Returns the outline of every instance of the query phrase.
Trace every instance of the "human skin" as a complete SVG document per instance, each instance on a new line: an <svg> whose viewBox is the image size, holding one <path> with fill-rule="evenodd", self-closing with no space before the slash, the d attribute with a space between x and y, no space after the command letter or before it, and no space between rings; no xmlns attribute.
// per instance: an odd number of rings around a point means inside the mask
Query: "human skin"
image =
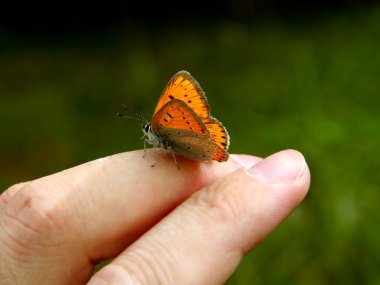
<svg viewBox="0 0 380 285"><path fill-rule="evenodd" d="M160 153L157 157L154 167L150 167L150 151L145 159L141 150L118 154L86 163L73 168L28 182L17 184L7 189L0 197L0 281L1 285L87 284L91 285L108 284L116 285L127 284L223 284L235 270L245 254L252 250L280 224L304 198L309 188L310 173L303 156L295 150L285 150L263 159L247 155L232 155L228 161L223 163L213 162L200 163L178 157L179 171L170 154ZM96 274L92 274L95 264L109 258L115 258Z"/></svg>

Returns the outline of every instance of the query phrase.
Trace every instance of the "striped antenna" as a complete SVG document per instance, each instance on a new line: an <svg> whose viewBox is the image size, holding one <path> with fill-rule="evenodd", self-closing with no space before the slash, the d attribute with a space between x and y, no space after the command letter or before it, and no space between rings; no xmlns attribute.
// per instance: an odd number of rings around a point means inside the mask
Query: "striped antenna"
<svg viewBox="0 0 380 285"><path fill-rule="evenodd" d="M125 104L122 104L122 105L128 112L133 114L127 114L119 113L118 111L117 115L120 117L127 118L139 121L145 123L149 123L145 118L136 112L127 107Z"/></svg>

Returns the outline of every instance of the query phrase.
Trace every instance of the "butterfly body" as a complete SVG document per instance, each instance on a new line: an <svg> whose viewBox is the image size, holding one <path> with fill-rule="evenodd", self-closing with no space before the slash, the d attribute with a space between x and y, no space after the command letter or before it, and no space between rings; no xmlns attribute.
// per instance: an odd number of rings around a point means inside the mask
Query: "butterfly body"
<svg viewBox="0 0 380 285"><path fill-rule="evenodd" d="M157 105L151 123L143 124L143 130L147 142L155 147L167 149L176 154L195 160L205 161L210 160L224 161L228 159L228 153L229 137L227 131L219 121L210 116L210 109L203 91L199 85L191 75L185 71L180 71L170 80L159 100Z"/></svg>

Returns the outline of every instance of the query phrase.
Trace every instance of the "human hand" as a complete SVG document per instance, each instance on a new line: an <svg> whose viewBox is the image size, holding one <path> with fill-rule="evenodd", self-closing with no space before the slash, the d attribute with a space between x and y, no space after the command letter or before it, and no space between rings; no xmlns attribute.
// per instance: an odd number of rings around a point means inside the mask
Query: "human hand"
<svg viewBox="0 0 380 285"><path fill-rule="evenodd" d="M67 170L29 182L17 184L6 190L0 197L0 280L2 285L87 284L91 285L110 284L223 284L234 271L244 255L258 245L283 219L287 217L302 200L308 191L310 180L309 170L303 156L296 151L286 150L263 159L245 155L234 155L226 162L199 163L181 158L177 159L181 169L177 169L170 154L158 156L155 167L151 168L149 162L142 158L143 150L119 154L89 162ZM91 277L94 266L100 261L112 257L116 258Z"/></svg>

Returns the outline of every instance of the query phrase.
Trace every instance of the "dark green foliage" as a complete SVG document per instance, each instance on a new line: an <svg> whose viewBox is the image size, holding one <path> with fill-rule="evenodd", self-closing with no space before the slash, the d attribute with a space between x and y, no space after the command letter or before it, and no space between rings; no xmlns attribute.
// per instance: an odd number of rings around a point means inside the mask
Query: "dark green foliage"
<svg viewBox="0 0 380 285"><path fill-rule="evenodd" d="M0 188L4 189L11 184L47 175L84 162L115 153L143 148L141 125L138 121L120 119L115 113L123 112L122 103L150 120L153 110L163 88L172 75L182 69L188 70L198 81L205 91L213 113L227 128L231 137L230 153L246 153L265 156L282 149L293 148L303 152L311 168L312 182L310 193L300 207L271 236L246 258L227 284L308 284L380 284L380 216L377 208L380 204L380 6L370 8L323 18L317 18L297 24L276 20L260 21L255 23L223 21L200 25L193 29L184 29L180 26L136 29L128 28L122 33L77 41L72 39L53 44L48 41L13 39L0 33L5 50L0 55Z"/></svg>

